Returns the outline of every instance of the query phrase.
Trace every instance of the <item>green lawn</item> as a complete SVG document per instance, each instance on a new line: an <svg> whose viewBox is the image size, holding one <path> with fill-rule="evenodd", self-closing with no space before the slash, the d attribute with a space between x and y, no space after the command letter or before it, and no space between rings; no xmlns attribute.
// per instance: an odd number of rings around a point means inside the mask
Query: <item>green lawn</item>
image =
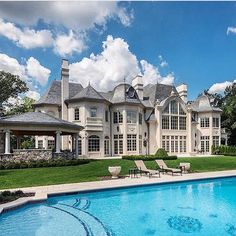
<svg viewBox="0 0 236 236"><path fill-rule="evenodd" d="M9 170L0 170L0 189L13 188L35 186L68 183L84 182L89 181L94 181L98 180L103 176L109 175L108 170L108 166L118 165L122 166L122 175L127 174L129 169L134 166L134 162L127 160L102 160L98 161L92 161L88 164L77 166L60 167L42 168L25 169ZM197 172L216 171L236 169L236 157L202 157L198 158L183 158L182 159L166 161L167 165L171 167L175 167L181 162L191 162L191 172ZM155 161L145 161L147 167L154 169L156 168Z"/></svg>

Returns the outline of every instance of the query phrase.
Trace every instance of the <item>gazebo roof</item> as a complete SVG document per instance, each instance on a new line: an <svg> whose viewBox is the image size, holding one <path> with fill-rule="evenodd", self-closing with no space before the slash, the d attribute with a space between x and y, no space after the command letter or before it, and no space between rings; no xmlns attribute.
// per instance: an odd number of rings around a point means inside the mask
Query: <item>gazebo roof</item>
<svg viewBox="0 0 236 236"><path fill-rule="evenodd" d="M77 133L83 129L83 127L78 125L71 122L66 121L59 118L54 117L45 113L37 112L28 112L22 114L5 117L0 118L0 129L9 129L13 131L26 131L30 132L30 134L34 133L35 135L40 134L44 135L48 133L52 133L52 131L56 131L58 130L62 132L64 134L70 134Z"/></svg>

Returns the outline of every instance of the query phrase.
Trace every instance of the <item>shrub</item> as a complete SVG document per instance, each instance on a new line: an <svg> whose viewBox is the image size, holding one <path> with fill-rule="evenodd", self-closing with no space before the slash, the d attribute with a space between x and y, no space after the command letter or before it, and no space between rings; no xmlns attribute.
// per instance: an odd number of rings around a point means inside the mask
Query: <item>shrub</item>
<svg viewBox="0 0 236 236"><path fill-rule="evenodd" d="M168 157L168 153L166 152L167 151L162 148L160 148L156 151L155 156L158 157L163 158Z"/></svg>
<svg viewBox="0 0 236 236"><path fill-rule="evenodd" d="M216 146L218 147L212 146L212 154L219 155L232 156L236 156L236 146L230 146L222 145L220 146Z"/></svg>
<svg viewBox="0 0 236 236"><path fill-rule="evenodd" d="M86 164L90 162L90 160L86 159L74 159L70 160L60 159L55 159L51 160L39 160L37 161L33 160L26 162L25 161L19 162L0 162L0 169L16 169L31 168L50 167L51 167L70 166Z"/></svg>
<svg viewBox="0 0 236 236"><path fill-rule="evenodd" d="M127 156L125 155L121 157L123 158L121 159L132 160L139 160L150 161L158 159L169 160L176 160L177 158L177 156L172 156L158 157L155 155L127 155Z"/></svg>

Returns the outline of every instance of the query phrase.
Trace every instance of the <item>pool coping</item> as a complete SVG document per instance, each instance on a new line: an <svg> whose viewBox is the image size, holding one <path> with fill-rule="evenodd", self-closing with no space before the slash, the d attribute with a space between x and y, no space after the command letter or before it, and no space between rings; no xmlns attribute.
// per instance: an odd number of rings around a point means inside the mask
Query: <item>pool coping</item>
<svg viewBox="0 0 236 236"><path fill-rule="evenodd" d="M146 177L136 178L129 178L113 180L109 180L88 182L76 183L56 185L43 186L20 188L23 192L34 192L36 196L29 197L25 197L17 199L17 200L0 205L0 214L8 211L13 210L22 206L33 203L37 203L46 201L51 196L63 195L94 192L108 190L117 189L146 186L153 185L159 185L185 182L203 180L223 178L230 177L236 177L236 170L231 170L229 171L222 171L210 172L194 173L184 174L183 176L179 176L162 175L161 178L150 178ZM19 189L19 188L15 189L7 189L10 191L14 191Z"/></svg>

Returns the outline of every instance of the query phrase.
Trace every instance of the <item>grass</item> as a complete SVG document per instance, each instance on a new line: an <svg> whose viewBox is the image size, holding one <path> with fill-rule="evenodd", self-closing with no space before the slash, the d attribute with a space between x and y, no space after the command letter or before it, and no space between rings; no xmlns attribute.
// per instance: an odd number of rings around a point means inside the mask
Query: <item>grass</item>
<svg viewBox="0 0 236 236"><path fill-rule="evenodd" d="M77 166L55 167L45 168L41 168L6 170L0 170L0 189L16 188L23 187L37 186L57 184L70 183L84 182L89 181L95 181L99 180L104 176L109 175L108 170L108 166L114 166L118 165L122 167L122 175L128 174L128 169L134 167L134 162L129 160L98 160L92 161L90 163ZM175 167L181 162L191 162L191 171L196 172L219 171L236 169L236 157L193 157L191 158L184 158L173 160L166 161L167 165L171 167ZM157 168L154 161L145 161L147 167L153 169Z"/></svg>

